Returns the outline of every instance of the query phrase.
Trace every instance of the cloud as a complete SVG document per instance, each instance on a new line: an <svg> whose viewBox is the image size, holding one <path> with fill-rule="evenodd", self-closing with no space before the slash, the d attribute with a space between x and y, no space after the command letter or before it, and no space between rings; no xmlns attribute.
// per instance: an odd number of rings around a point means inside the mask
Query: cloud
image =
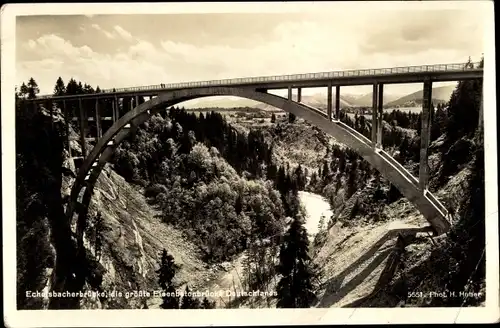
<svg viewBox="0 0 500 328"><path fill-rule="evenodd" d="M35 40L29 40L24 46L24 48L30 51L36 52L38 56L42 57L43 59L52 58L59 58L64 57L71 60L72 59L84 55L90 55L88 46L78 47L74 47L71 43L60 37L54 34L50 34L48 35L44 35Z"/></svg>
<svg viewBox="0 0 500 328"><path fill-rule="evenodd" d="M118 34L120 36L124 39L128 41L133 41L134 39L130 33L118 25L115 25L114 28L114 32L115 30Z"/></svg>
<svg viewBox="0 0 500 328"><path fill-rule="evenodd" d="M374 25L367 33L367 37L364 42L360 44L360 51L370 54L377 53L387 53L395 55L405 55L415 53L419 53L428 49L447 51L451 49L466 52L472 49L478 49L483 47L482 40L482 22L475 17L468 17L473 14L462 11L421 11L423 12L411 13L404 12L397 15L386 15L383 19L386 23ZM412 22L409 24L404 22Z"/></svg>
<svg viewBox="0 0 500 328"><path fill-rule="evenodd" d="M139 42L131 47L128 52L113 54L115 55L98 53L86 45L78 47L56 35L45 35L35 40L30 40L24 45L25 49L36 53L43 59L39 60L21 62L17 62L18 80L27 81L32 75L38 83L42 93L51 93L56 80L60 75L66 83L72 77L94 86L99 85L103 88L122 87L130 85L140 85L161 83L173 79L164 74L166 67L161 53L152 45L146 42ZM168 59L169 55L165 55L164 59Z"/></svg>
<svg viewBox="0 0 500 328"><path fill-rule="evenodd" d="M111 33L103 29L97 24L93 24L90 26L98 31L102 32L108 39L115 39L115 36Z"/></svg>
<svg viewBox="0 0 500 328"><path fill-rule="evenodd" d="M32 74L39 83L42 92L52 92L53 85L60 74L66 82L71 77L79 76L82 81L105 88L120 87L200 80L315 72L363 68L376 68L466 61L469 55L476 56L482 53L482 41L473 23L457 26L448 24L449 20L443 19L442 24L434 25L439 17L427 24L414 15L415 20L402 23L401 18L408 21L408 17L398 17L394 13L380 16L387 24L375 24L367 29L365 18L358 21L337 13L334 20L306 20L281 23L257 40L252 48L206 42L202 45L180 41L176 42L152 35L150 41L137 39L119 25L113 25L112 33L105 30L99 25L93 23L90 27L109 38L114 37L117 44L110 53L97 52L91 46L78 46L56 35L44 35L35 40L29 40L24 45L24 50L33 53L40 61L18 63L19 81L27 80ZM43 69L38 69L36 63L48 58L55 60L43 62ZM215 37L206 32L205 37ZM121 43L122 51L116 52ZM52 71L45 67L54 66Z"/></svg>

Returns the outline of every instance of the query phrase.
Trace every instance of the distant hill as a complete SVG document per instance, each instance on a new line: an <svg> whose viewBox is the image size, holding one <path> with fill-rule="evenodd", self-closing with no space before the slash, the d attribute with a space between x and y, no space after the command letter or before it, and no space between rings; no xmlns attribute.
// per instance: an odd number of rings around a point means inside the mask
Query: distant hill
<svg viewBox="0 0 500 328"><path fill-rule="evenodd" d="M351 104L355 104L358 98L359 98L363 95L354 94L350 94L342 93L341 91L341 99L343 99L347 102Z"/></svg>
<svg viewBox="0 0 500 328"><path fill-rule="evenodd" d="M373 92L370 92L359 97L352 99L351 102L353 106L365 107L369 107L372 106L372 96ZM400 98L400 96L389 94L385 92L384 91L383 101L384 105L385 105L396 100Z"/></svg>
<svg viewBox="0 0 500 328"><path fill-rule="evenodd" d="M233 97L212 96L193 100L183 103L179 104L179 107L183 107L187 109L204 108L223 108L246 107L257 107L260 103L255 101L243 98Z"/></svg>
<svg viewBox="0 0 500 328"><path fill-rule="evenodd" d="M247 107L252 107L267 111L273 111L277 109L268 105L247 99L235 97L230 97L214 96L193 100L179 105L187 109L204 108L224 108ZM389 107L421 106L422 102L423 92L421 90L401 97L393 94L384 93L384 106ZM372 103L372 92L363 95L345 94L340 93L340 105L342 108L349 107L371 107ZM308 105L322 109L327 108L327 97L325 92L312 95L302 95L302 102ZM434 87L432 93L434 104L448 102L451 94L456 86L451 85L450 86ZM334 108L335 97L333 94L333 106ZM296 100L296 93L292 96Z"/></svg>
<svg viewBox="0 0 500 328"><path fill-rule="evenodd" d="M307 105L321 109L325 109L327 106L327 94L317 94L313 95L301 95L301 102ZM341 94L340 103L340 107L350 107L353 105L344 99ZM265 110L272 110L274 107L266 104L258 103L257 108ZM333 104L333 108L335 106L334 102L336 101L334 95L332 100ZM293 99L296 99L296 94L293 94Z"/></svg>
<svg viewBox="0 0 500 328"><path fill-rule="evenodd" d="M396 100L386 104L387 107L410 106L421 105L423 96L423 89L400 98ZM448 86L436 87L432 89L432 100L434 104L441 103L447 103L449 100L452 93L455 88L454 84Z"/></svg>
<svg viewBox="0 0 500 328"><path fill-rule="evenodd" d="M314 94L316 95L306 96L302 96L302 102L308 105L319 108L326 108L327 106L327 95L325 94ZM351 107L352 105L348 100L344 98L341 93L340 98L340 107ZM334 94L332 99L333 107L335 107L335 96Z"/></svg>

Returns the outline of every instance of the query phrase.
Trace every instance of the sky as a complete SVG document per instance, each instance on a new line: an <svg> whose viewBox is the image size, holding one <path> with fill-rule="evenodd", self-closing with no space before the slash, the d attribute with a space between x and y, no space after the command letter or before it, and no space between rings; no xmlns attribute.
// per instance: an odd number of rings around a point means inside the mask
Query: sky
<svg viewBox="0 0 500 328"><path fill-rule="evenodd" d="M371 6L362 6L357 5L303 12L263 13L147 14L115 15L64 15L18 16L16 22L16 84L19 85L33 76L38 83L42 94L52 93L57 78L61 76L66 83L72 77L94 87L108 88L254 76L320 72L325 71L466 62L469 56L477 62L483 52L483 17L480 9L454 10L404 10L378 10ZM384 91L402 95L419 90L421 85L389 85ZM349 93L365 93L371 91L371 87L349 88ZM304 90L303 94L317 93L318 90Z"/></svg>

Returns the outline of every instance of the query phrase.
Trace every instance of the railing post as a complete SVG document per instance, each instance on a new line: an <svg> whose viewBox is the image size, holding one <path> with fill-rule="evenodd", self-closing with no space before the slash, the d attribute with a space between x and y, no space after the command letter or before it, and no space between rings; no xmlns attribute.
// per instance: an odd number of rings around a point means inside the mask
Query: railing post
<svg viewBox="0 0 500 328"><path fill-rule="evenodd" d="M86 149L85 139L87 118L83 109L81 97L78 98L79 103L80 121L80 136L81 144L82 156L85 158L87 156Z"/></svg>
<svg viewBox="0 0 500 328"><path fill-rule="evenodd" d="M374 147L376 148L377 138L377 120L378 122L377 115L377 106L378 94L377 96L378 86L376 82L373 84L372 101L372 142Z"/></svg>
<svg viewBox="0 0 500 328"><path fill-rule="evenodd" d="M292 88L289 84L288 89L288 100L290 100L291 102L292 98Z"/></svg>
<svg viewBox="0 0 500 328"><path fill-rule="evenodd" d="M297 102L301 102L301 90L303 90L299 87L298 86L297 93Z"/></svg>
<svg viewBox="0 0 500 328"><path fill-rule="evenodd" d="M68 150L69 158L73 157L72 156L71 152L70 133L69 126L71 121L69 118L68 110L67 109L65 100L63 100L63 113L65 121L66 139L67 137Z"/></svg>
<svg viewBox="0 0 500 328"><path fill-rule="evenodd" d="M379 84L378 87L378 98L377 103L378 101L377 124L377 147L381 148L382 150L383 132L383 84Z"/></svg>
<svg viewBox="0 0 500 328"><path fill-rule="evenodd" d="M423 97L421 129L421 141L420 156L419 179L419 186L422 191L426 189L428 185L429 174L428 157L428 149L430 141L431 119L430 110L432 99L432 82L429 78L424 81L423 92Z"/></svg>
<svg viewBox="0 0 500 328"><path fill-rule="evenodd" d="M99 100L100 99L96 98L95 111L96 128L97 130L96 135L97 133L96 140L97 142L102 136L101 117L101 115L99 105Z"/></svg>
<svg viewBox="0 0 500 328"><path fill-rule="evenodd" d="M336 111L335 116L337 120L340 120L340 85L337 85L336 87L335 110L336 108Z"/></svg>

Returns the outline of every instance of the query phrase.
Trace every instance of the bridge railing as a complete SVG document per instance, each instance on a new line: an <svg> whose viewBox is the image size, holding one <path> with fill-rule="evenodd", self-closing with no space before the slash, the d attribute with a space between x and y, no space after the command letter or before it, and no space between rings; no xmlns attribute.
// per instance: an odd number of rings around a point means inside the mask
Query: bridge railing
<svg viewBox="0 0 500 328"><path fill-rule="evenodd" d="M228 85L251 84L265 82L275 82L317 79L345 77L362 76L372 76L398 74L428 72L458 71L468 69L467 63L457 63L453 64L446 64L426 65L388 68L374 69L366 69L342 71L337 71L301 74L285 75L266 76L242 78L213 80L190 82L172 83L143 87L137 87L140 89L128 88L115 89L117 91L112 91L113 89L108 89L104 92L115 92L142 91L158 89L168 89L187 88L213 86ZM472 63L473 67L477 68L480 63Z"/></svg>
<svg viewBox="0 0 500 328"><path fill-rule="evenodd" d="M203 81L172 83L133 87L105 89L100 92L104 93L116 93L140 91L148 91L189 88L216 86L227 86L234 85L292 81L296 81L316 79L339 78L346 77L375 76L427 72L441 72L460 71L479 67L479 62L469 64L465 63L443 64L397 67L390 68L370 69L362 69L342 71L336 71L312 73L285 75L265 76L228 79L223 79ZM38 99L50 98L54 95L37 96Z"/></svg>

